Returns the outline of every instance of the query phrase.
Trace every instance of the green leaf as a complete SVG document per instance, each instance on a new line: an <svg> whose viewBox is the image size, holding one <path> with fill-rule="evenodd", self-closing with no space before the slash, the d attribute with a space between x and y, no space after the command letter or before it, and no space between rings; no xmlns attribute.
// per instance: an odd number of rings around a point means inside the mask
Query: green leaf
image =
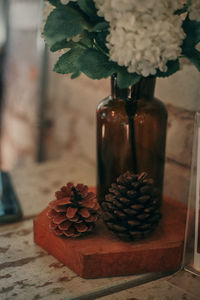
<svg viewBox="0 0 200 300"><path fill-rule="evenodd" d="M157 72L155 76L160 77L167 77L171 75L180 70L180 64L178 59L176 60L168 61L167 65L167 69L168 68L166 72L161 72L159 69Z"/></svg>
<svg viewBox="0 0 200 300"><path fill-rule="evenodd" d="M80 76L81 72L80 71L76 71L78 72L72 74L71 77L71 79L74 79Z"/></svg>
<svg viewBox="0 0 200 300"><path fill-rule="evenodd" d="M62 41L67 38L70 38L79 34L83 31L86 26L86 22L80 13L80 12L76 11L76 10L66 6L65 7L63 6L64 7L59 7L55 9L50 13L48 17L45 25L43 34L46 41L50 48L55 44Z"/></svg>
<svg viewBox="0 0 200 300"><path fill-rule="evenodd" d="M60 0L45 0L47 1L52 5L56 7L56 6L60 5Z"/></svg>
<svg viewBox="0 0 200 300"><path fill-rule="evenodd" d="M109 51L107 47L106 46L106 42L107 44L106 38L109 32L107 31L103 31L101 32L97 32L95 35L95 39L97 43L97 44L105 53L109 53Z"/></svg>
<svg viewBox="0 0 200 300"><path fill-rule="evenodd" d="M88 0L79 0L77 1L79 6L83 12L89 16L91 16L96 15L97 11L95 6L94 1Z"/></svg>
<svg viewBox="0 0 200 300"><path fill-rule="evenodd" d="M78 47L74 48L72 49L74 50L70 50L61 56L59 58L54 67L54 71L58 73L64 74L75 73L75 74L80 71L79 63L78 61L84 50Z"/></svg>
<svg viewBox="0 0 200 300"><path fill-rule="evenodd" d="M53 45L50 49L50 51L55 52L59 50L65 49L67 48L71 48L76 44L72 41L63 40L63 41L58 42Z"/></svg>
<svg viewBox="0 0 200 300"><path fill-rule="evenodd" d="M118 67L117 72L117 80L119 88L126 88L137 83L142 77L142 76L135 73L129 73L126 68L127 67Z"/></svg>
<svg viewBox="0 0 200 300"><path fill-rule="evenodd" d="M182 8L175 11L175 14L180 15L186 12L187 12L188 9L191 4L192 1L190 0L188 0L187 3L186 2Z"/></svg>
<svg viewBox="0 0 200 300"><path fill-rule="evenodd" d="M108 60L110 59L105 55L98 51L94 49L88 49L83 52L83 53L79 58L80 70L89 77L93 79L99 79L106 78L113 74L115 66L116 65L112 62Z"/></svg>
<svg viewBox="0 0 200 300"><path fill-rule="evenodd" d="M183 42L182 47L183 54L186 54L190 53L192 47L193 49L199 41L200 43L200 22L192 21L191 21L188 16L184 21L182 26L185 33L186 33L186 37Z"/></svg>
<svg viewBox="0 0 200 300"><path fill-rule="evenodd" d="M100 22L105 19L98 16L97 13L97 9L96 9L94 1L88 0L78 0L77 2L81 10L88 16L91 21L97 23L95 22Z"/></svg>
<svg viewBox="0 0 200 300"><path fill-rule="evenodd" d="M199 51L196 50L195 47L200 41L200 22L192 21L187 17L184 21L183 24L183 28L187 36L183 42L182 47L182 51L183 55L189 59L197 68L200 72L200 55Z"/></svg>
<svg viewBox="0 0 200 300"><path fill-rule="evenodd" d="M93 36L90 34L91 33L85 30L81 35L80 44L85 45L87 47L93 47L94 42L93 40Z"/></svg>
<svg viewBox="0 0 200 300"><path fill-rule="evenodd" d="M99 32L103 31L108 30L109 26L109 23L105 21L101 22L100 22L95 25L92 29L91 31L94 32Z"/></svg>

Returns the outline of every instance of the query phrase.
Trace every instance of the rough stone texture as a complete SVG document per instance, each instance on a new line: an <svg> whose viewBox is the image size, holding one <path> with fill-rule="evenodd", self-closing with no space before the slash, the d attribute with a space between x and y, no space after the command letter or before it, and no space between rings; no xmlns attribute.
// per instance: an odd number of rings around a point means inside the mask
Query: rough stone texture
<svg viewBox="0 0 200 300"><path fill-rule="evenodd" d="M164 195L185 203L187 203L188 199L190 182L190 168L188 168L167 159L165 164L165 168L164 189Z"/></svg>
<svg viewBox="0 0 200 300"><path fill-rule="evenodd" d="M17 191L19 198L22 202L23 206L24 217L29 218L38 214L47 206L50 201L54 200L55 192L61 187L68 182L83 183L90 186L94 186L96 183L95 172L96 170L94 165L90 161L86 161L84 157L71 155L66 155L64 159L57 161L53 161L46 163L41 164L36 167L33 165L26 168L16 169L11 172L13 184Z"/></svg>
<svg viewBox="0 0 200 300"><path fill-rule="evenodd" d="M198 286L199 280L197 279L191 282L191 275L188 276L188 281L191 285L191 291L185 288L186 278L180 288L175 286L168 281L164 281L161 279L154 282L148 283L144 285L128 289L127 290L112 294L104 297L100 297L99 300L120 300L124 299L129 300L181 300L198 300L200 291ZM179 272L175 275L179 278Z"/></svg>
<svg viewBox="0 0 200 300"><path fill-rule="evenodd" d="M115 277L108 279L107 278L91 280L84 280L77 275L44 251L33 242L33 222L32 219L12 225L1 227L0 232L1 245L0 252L0 300L7 300L13 299L22 300L31 299L29 300L43 299L54 300L61 299L72 300L81 295L93 293L94 292L103 291L107 289L132 280L138 276L124 277Z"/></svg>
<svg viewBox="0 0 200 300"><path fill-rule="evenodd" d="M182 271L180 272L179 272L168 279L168 282L174 286L178 287L180 289L185 288L183 289L192 295L196 296L199 300L200 298L200 277L197 276L193 274L191 274L187 272ZM192 282L191 280L192 277Z"/></svg>
<svg viewBox="0 0 200 300"><path fill-rule="evenodd" d="M85 155L88 158L95 162L96 152L96 108L98 103L104 98L110 94L110 84L109 80L94 80L89 79L83 75L75 80L71 80L69 76L64 76L53 73L50 73L49 86L49 94L46 113L46 119L49 120L52 125L46 135L48 137L44 146L46 159L51 159L64 156L67 152Z"/></svg>
<svg viewBox="0 0 200 300"><path fill-rule="evenodd" d="M167 142L166 147L166 157L178 164L182 165L186 167L190 168L191 164L192 152L193 139L194 119L194 113L184 109L179 108L169 104L168 106L167 104L168 116Z"/></svg>
<svg viewBox="0 0 200 300"><path fill-rule="evenodd" d="M184 60L181 71L178 72L171 76L167 78L160 78L157 80L156 91L156 96L161 99L166 103L172 104L172 105L192 111L198 111L200 108L200 85L198 84L200 80L200 74L194 65L190 64L187 60Z"/></svg>
<svg viewBox="0 0 200 300"><path fill-rule="evenodd" d="M164 194L180 201L187 203L190 183L190 173L192 157L193 136L194 124L194 112L189 111L181 108L175 107L170 104L167 105L168 113L168 127L167 131L166 154L165 174L164 187Z"/></svg>

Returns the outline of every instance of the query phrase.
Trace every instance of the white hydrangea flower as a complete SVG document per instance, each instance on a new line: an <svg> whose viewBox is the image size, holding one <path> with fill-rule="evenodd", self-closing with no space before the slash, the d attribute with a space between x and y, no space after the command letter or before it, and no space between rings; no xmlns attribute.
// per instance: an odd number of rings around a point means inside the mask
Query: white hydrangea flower
<svg viewBox="0 0 200 300"><path fill-rule="evenodd" d="M200 0L192 0L192 3L190 7L189 8L189 17L190 19L195 21L200 22Z"/></svg>
<svg viewBox="0 0 200 300"><path fill-rule="evenodd" d="M129 72L135 72L144 76L154 75L158 69L163 72L167 71L167 62L170 60L176 60L181 53L181 46L182 42L185 37L185 34L181 26L182 24L182 20L180 16L174 15L174 11L181 8L183 4L181 0L110 0L94 0L100 16L103 16L110 24L110 33L107 38L107 46L110 52L110 59L116 62L121 66L126 66Z"/></svg>
<svg viewBox="0 0 200 300"><path fill-rule="evenodd" d="M74 2L78 0L60 0L60 1L63 5L67 5L70 1Z"/></svg>

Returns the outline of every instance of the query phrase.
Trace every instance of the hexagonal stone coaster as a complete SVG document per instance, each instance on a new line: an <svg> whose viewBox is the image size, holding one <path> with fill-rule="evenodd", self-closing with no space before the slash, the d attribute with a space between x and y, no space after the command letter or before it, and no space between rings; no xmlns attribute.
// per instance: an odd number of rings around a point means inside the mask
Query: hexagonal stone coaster
<svg viewBox="0 0 200 300"><path fill-rule="evenodd" d="M80 276L84 278L95 278L122 275L141 274L151 272L156 272L175 271L180 267L182 259L185 230L185 224L187 208L184 204L168 198L164 198L162 208L162 218L156 231L148 238L142 241L134 242L124 242L107 229L101 220L97 224L96 228L90 235L77 239L56 237L49 228L49 220L46 214L47 209L41 212L34 220L34 237L35 243L41 247ZM94 191L96 189L90 188Z"/></svg>

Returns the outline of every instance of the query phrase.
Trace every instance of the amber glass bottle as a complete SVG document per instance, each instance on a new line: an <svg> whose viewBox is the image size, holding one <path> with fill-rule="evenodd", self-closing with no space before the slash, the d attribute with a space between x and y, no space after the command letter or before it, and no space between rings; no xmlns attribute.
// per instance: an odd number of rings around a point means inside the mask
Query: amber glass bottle
<svg viewBox="0 0 200 300"><path fill-rule="evenodd" d="M111 77L111 96L105 99L98 105L97 112L97 190L99 203L101 203L111 184L115 181L118 176L128 170L138 174L144 171L148 173L149 177L154 179L154 183L161 198L162 194L165 155L166 128L167 126L167 112L164 104L160 101L154 98L155 77L142 78L141 81L131 88L123 89L118 88L116 75Z"/></svg>

